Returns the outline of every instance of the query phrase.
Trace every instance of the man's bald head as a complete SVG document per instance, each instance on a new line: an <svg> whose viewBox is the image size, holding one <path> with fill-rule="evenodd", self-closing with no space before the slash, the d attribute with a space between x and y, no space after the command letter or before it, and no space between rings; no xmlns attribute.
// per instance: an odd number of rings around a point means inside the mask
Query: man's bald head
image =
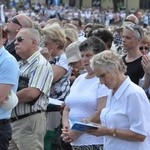
<svg viewBox="0 0 150 150"><path fill-rule="evenodd" d="M133 14L131 14L127 16L126 19L127 20L133 22L135 24L139 24L139 19Z"/></svg>
<svg viewBox="0 0 150 150"><path fill-rule="evenodd" d="M20 15L16 15L15 18L17 18L17 19L22 26L22 27L27 28L33 28L33 22L30 17L27 17L29 16L22 14L18 14Z"/></svg>

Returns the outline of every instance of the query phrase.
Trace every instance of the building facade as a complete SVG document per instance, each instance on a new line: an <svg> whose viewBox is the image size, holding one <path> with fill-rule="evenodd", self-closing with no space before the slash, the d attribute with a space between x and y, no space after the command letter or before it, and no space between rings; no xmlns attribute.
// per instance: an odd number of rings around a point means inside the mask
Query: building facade
<svg viewBox="0 0 150 150"><path fill-rule="evenodd" d="M92 7L93 4L99 4L99 7L101 4L101 7L106 9L109 8L113 8L113 0L71 0L73 1L75 1L75 5L76 7L80 7L80 5L85 8ZM128 10L134 9L138 9L140 6L140 0L118 0L117 3L118 1L118 5L120 5L120 7L128 8ZM70 0L63 0L61 1L65 4L69 4L69 2ZM82 3L80 2L82 1Z"/></svg>
<svg viewBox="0 0 150 150"><path fill-rule="evenodd" d="M105 9L109 8L113 8L113 0L29 0L27 0L32 2L30 3L49 3L53 4L57 2L55 1L59 1L60 4L72 4L72 6L79 8L83 7L84 8L88 8L94 6L98 6ZM140 8L143 9L149 9L150 7L150 0L117 0L118 9L119 8L127 8L129 10L134 9L136 10ZM25 0L18 0L21 1L27 1Z"/></svg>

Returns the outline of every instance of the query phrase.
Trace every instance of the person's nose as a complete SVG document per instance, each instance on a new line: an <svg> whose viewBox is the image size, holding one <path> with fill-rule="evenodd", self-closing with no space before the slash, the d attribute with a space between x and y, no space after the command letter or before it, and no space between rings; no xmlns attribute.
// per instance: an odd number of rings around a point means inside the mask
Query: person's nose
<svg viewBox="0 0 150 150"><path fill-rule="evenodd" d="M16 40L14 42L15 47L17 45L18 45L19 42Z"/></svg>
<svg viewBox="0 0 150 150"><path fill-rule="evenodd" d="M83 56L82 59L83 62L87 62L88 60L86 56Z"/></svg>
<svg viewBox="0 0 150 150"><path fill-rule="evenodd" d="M124 43L125 42L125 38L123 36L122 38L122 42Z"/></svg>

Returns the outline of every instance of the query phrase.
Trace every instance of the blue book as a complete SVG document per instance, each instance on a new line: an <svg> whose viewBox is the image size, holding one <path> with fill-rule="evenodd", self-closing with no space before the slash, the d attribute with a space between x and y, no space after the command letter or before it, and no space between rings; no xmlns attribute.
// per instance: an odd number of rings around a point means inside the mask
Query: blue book
<svg viewBox="0 0 150 150"><path fill-rule="evenodd" d="M85 123L77 121L73 122L71 122L72 126L71 124L72 127L70 128L73 130L82 131L86 131L92 129L98 129L99 126L94 124L95 123Z"/></svg>

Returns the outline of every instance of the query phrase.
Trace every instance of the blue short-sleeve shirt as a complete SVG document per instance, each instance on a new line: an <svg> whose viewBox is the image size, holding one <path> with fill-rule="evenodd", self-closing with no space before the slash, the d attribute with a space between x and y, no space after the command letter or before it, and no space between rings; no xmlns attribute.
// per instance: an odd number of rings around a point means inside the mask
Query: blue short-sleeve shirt
<svg viewBox="0 0 150 150"><path fill-rule="evenodd" d="M18 85L19 71L19 66L15 58L3 47L1 47L0 50L0 84L11 84L13 87L12 88L15 93L16 93ZM10 118L11 114L11 111L7 111L1 108L0 109L0 119L5 119Z"/></svg>

